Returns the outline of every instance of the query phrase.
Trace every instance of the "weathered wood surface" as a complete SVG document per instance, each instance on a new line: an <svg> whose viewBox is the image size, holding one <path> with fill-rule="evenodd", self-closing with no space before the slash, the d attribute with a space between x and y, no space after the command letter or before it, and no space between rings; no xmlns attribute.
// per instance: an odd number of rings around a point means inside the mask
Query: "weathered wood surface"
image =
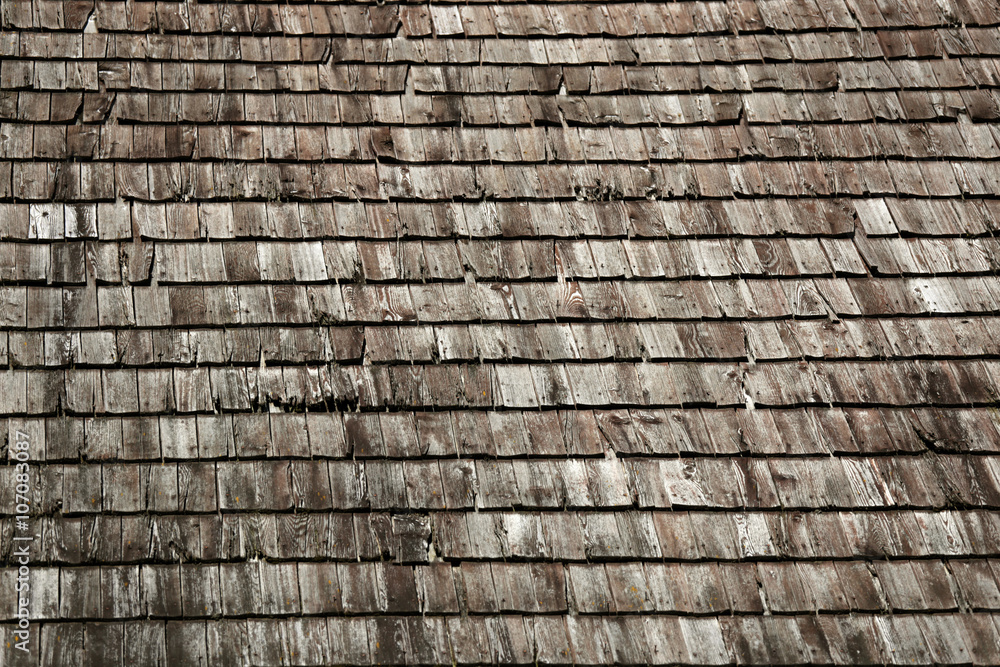
<svg viewBox="0 0 1000 667"><path fill-rule="evenodd" d="M0 665L655 664L1000 664L1000 86L1000 8L986 0L578 2L120 2L3 2L0 25L0 459ZM14 515L30 499L29 651L13 648L21 528ZM30 441L28 492L18 497L17 447Z"/></svg>

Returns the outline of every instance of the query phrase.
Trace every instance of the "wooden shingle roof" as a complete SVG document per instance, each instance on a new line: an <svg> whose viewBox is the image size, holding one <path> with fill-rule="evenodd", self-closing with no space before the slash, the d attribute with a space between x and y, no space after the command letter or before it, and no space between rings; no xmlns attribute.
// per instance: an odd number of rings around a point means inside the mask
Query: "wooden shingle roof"
<svg viewBox="0 0 1000 667"><path fill-rule="evenodd" d="M0 421L0 665L942 664L1000 664L1000 7L995 0L694 0L656 2L189 2L2 0L0 13ZM29 543L30 593L16 594L23 546ZM14 635L25 612L30 621L27 640Z"/></svg>

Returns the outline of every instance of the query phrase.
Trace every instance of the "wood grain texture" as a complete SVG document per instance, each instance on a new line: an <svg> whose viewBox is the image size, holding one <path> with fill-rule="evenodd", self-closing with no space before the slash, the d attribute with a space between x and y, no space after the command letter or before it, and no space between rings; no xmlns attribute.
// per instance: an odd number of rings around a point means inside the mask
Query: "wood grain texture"
<svg viewBox="0 0 1000 667"><path fill-rule="evenodd" d="M0 664L162 665L489 664L995 664L1000 662L1000 381L1000 242L998 8L989 2L591 2L478 1L457 5L357 2L42 2L5 4L0 39L0 459L0 588L15 589L23 532L31 531L30 650L0 649ZM15 630L17 602L0 605L0 630ZM28 492L15 464L28 441ZM28 530L13 512L28 498Z"/></svg>

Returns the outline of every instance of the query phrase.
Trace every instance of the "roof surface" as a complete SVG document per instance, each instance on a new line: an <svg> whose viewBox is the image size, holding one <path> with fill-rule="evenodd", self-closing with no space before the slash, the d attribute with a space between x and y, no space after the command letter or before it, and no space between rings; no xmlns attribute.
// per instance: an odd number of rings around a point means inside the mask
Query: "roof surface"
<svg viewBox="0 0 1000 667"><path fill-rule="evenodd" d="M159 665L1000 663L1000 437L1000 124L1000 6L989 0L721 0L660 3L336 3L5 2L0 47L0 436L9 465L0 466L2 665ZM22 606L15 591L24 547L29 549L30 593ZM13 632L21 607L32 621L22 651ZM13 465L28 451L28 482Z"/></svg>

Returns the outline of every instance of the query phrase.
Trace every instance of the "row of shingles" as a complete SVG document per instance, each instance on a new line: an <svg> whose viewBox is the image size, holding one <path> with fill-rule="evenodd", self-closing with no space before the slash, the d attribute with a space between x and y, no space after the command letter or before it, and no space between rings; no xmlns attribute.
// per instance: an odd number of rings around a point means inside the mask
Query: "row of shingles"
<svg viewBox="0 0 1000 667"><path fill-rule="evenodd" d="M39 536L35 552L38 562L57 565L232 562L257 557L273 562L296 560L318 561L424 563L442 559L457 564L486 557L507 562L559 561L568 563L641 562L706 562L843 561L876 560L899 563L914 559L944 558L964 589L980 575L983 596L994 588L988 568L967 559L997 558L1000 548L996 540L997 514L991 510L896 510L779 512L766 510L706 511L611 511L491 512L460 509L427 513L390 513L364 508L353 512L153 514L84 513L73 516L39 517L35 525ZM0 557L5 564L16 565L13 518L0 523L5 542ZM975 592L966 603L976 609Z"/></svg>
<svg viewBox="0 0 1000 667"><path fill-rule="evenodd" d="M915 457L743 458L670 458L506 460L360 461L275 460L138 464L52 464L37 468L37 483L44 488L35 511L68 513L223 512L355 511L362 510L422 512L447 509L550 509L574 508L614 510L676 508L776 510L781 508L807 511L822 507L865 511L884 508L933 509L942 507L989 508L1000 506L1000 468L994 455L940 455ZM497 523L484 513L473 520L446 513L437 524L437 535L461 558L503 557ZM606 539L616 540L617 530L613 514L605 516L612 529ZM1 496L14 505L13 492ZM651 522L634 530L652 529ZM5 468L2 478L13 481Z"/></svg>
<svg viewBox="0 0 1000 667"><path fill-rule="evenodd" d="M602 330L600 325L557 325L553 327L520 325L516 329L500 326L443 327L431 332L426 328L366 329L369 359L374 362L507 360L550 361L621 359L675 360L690 359L752 359L757 360L863 358L952 357L979 357L993 354L989 340L992 321L986 329L974 318L958 320L937 319L929 320L883 320L878 323L852 319L845 322L811 321L778 322L731 324L674 325L666 323L617 323ZM569 326L571 333L561 326Z"/></svg>
<svg viewBox="0 0 1000 667"><path fill-rule="evenodd" d="M990 409L942 408L893 409L879 408L769 409L604 410L473 412L299 413L241 413L221 415L163 415L150 417L38 418L13 419L0 422L0 434L22 432L31 435L33 461L124 461L280 458L293 459L357 458L498 458L599 456L607 449L625 456L712 456L741 454L757 456L894 455L900 453L1000 451L1000 426Z"/></svg>
<svg viewBox="0 0 1000 667"><path fill-rule="evenodd" d="M988 160L1000 156L997 140L997 126L983 124L960 126L939 124L876 124L839 125L811 124L806 135L804 128L779 126L662 128L417 128L360 129L280 126L240 126L238 131L248 133L240 156L230 154L225 133L213 137L205 127L190 127L184 139L193 160L238 159L242 161L277 160L317 161L375 159L414 163L460 162L518 163L603 162L728 162L738 159L852 159L856 160L886 158ZM177 158L167 146L165 126L145 126L143 130L107 133L102 130L91 155L79 156L113 160ZM61 126L4 125L12 139L4 159L68 157L68 134ZM758 116L756 110L748 107L749 115ZM794 114L781 113L787 121Z"/></svg>
<svg viewBox="0 0 1000 667"><path fill-rule="evenodd" d="M478 558L475 552L481 549L495 559L580 562L677 561L725 561L850 560L879 559L904 563L906 559L942 557L951 559L952 575L974 580L976 567L969 569L958 559L993 555L999 545L990 536L996 529L996 514L989 511L910 511L788 512L748 511L740 512L686 512L676 509L669 512L559 512L533 513L433 512L435 555L454 562ZM402 547L392 555L399 562L414 562ZM284 560L290 556L269 545L269 552ZM990 591L988 574L982 591ZM220 558L209 551L206 557Z"/></svg>
<svg viewBox="0 0 1000 667"><path fill-rule="evenodd" d="M363 510L356 513L341 512L331 513L226 514L122 515L96 513L67 517L39 517L35 525L39 538L34 553L38 563L57 564L88 564L236 562L264 558L269 562L296 560L319 561L429 563L430 517L421 513L394 514ZM9 540L3 549L3 561L11 565L17 565ZM13 528L5 521L3 528L5 537L9 537Z"/></svg>
<svg viewBox="0 0 1000 667"><path fill-rule="evenodd" d="M960 58L934 61L845 61L822 63L723 65L710 64L636 67L622 66L585 67L573 66L508 66L486 65L474 68L459 66L413 66L410 71L416 93L428 94L455 94L556 93L563 85L569 93L593 93L626 91L640 93L663 93L683 91L742 92L761 90L813 91L820 90L878 90L907 88L924 89L949 89L974 88L976 80L986 83L998 78L992 60Z"/></svg>
<svg viewBox="0 0 1000 667"><path fill-rule="evenodd" d="M625 322L556 324L459 324L364 327L247 327L220 329L115 329L72 331L16 331L0 333L0 364L17 368L185 366L255 365L262 361L272 364L360 363L429 363L529 361L641 361L726 360L907 359L931 357L991 357L997 355L996 320L963 314L960 319L947 317L865 320L789 320L762 322Z"/></svg>
<svg viewBox="0 0 1000 667"><path fill-rule="evenodd" d="M868 123L874 118L886 122L954 119L963 113L978 121L994 121L998 116L995 94L987 90L966 91L922 91L814 94L810 93L754 93L750 95L647 95L570 97L490 96L374 96L254 94L246 97L241 93L219 95L126 93L83 96L85 120L103 122L110 107L115 118L131 123L175 123L182 121L225 123L261 122L277 117L311 123L366 125L373 123L483 126L567 123L585 126L605 125L610 120L616 123L671 126L698 123L734 123L744 112L751 123L781 123L786 114L800 121ZM263 153L262 129L255 125L226 126L222 129L185 127L144 129L139 145L130 128L105 133L104 147L112 137L123 143L118 152L154 151L162 143L164 155L193 155L198 134L209 148L221 142L249 160ZM13 92L0 100L0 116L6 120L62 122L73 118L81 104L80 94L62 93L51 96L47 93ZM75 157L99 156L99 131L89 123L65 130L66 151ZM359 147L357 157L373 159L376 153L342 128L328 131ZM863 129L842 128L843 140L855 142L852 151L862 155L869 150L857 143ZM59 128L40 129L40 141L59 143ZM986 144L982 129L966 129L966 140ZM705 136L720 140L735 130L703 129ZM747 139L776 129L751 127L739 134ZM299 127L285 129L311 138L319 130ZM436 130L422 133L433 139L447 135ZM380 129L374 135L383 138L388 130ZM831 127L825 133L836 133L839 129ZM755 155L769 150L765 144Z"/></svg>
<svg viewBox="0 0 1000 667"><path fill-rule="evenodd" d="M35 90L55 90L118 91L134 89L140 90L188 92L199 90L221 91L230 88L234 90L292 91L297 92L326 90L349 92L353 86L364 92L403 93L409 68L405 65L327 65L228 63L131 61L127 60L103 61L52 60L48 61L19 61L11 59L4 66L5 78L10 87L25 87Z"/></svg>
<svg viewBox="0 0 1000 667"><path fill-rule="evenodd" d="M997 19L995 8L981 7L977 4L930 8L894 4L881 7L866 1L852 3L853 7L835 0L831 2L809 3L796 7L767 3L742 2L722 4L607 4L596 12L587 12L588 6L529 5L518 7L500 5L492 8L451 6L409 8L404 17L404 32L409 37L462 35L469 37L488 35L519 36L528 34L541 35L610 34L617 36L668 35L700 33L747 32L765 29L778 31L927 26L952 23L957 14L963 14L971 25Z"/></svg>
<svg viewBox="0 0 1000 667"><path fill-rule="evenodd" d="M854 278L868 276L912 276L989 275L1000 263L1000 238L868 238L859 234L853 238L772 238L644 240L615 239L565 240L323 241L123 242L0 242L0 279L7 285L85 285L91 280L100 285L155 283L159 285L362 282L377 283L484 281L522 282L527 281L666 279Z"/></svg>
<svg viewBox="0 0 1000 667"><path fill-rule="evenodd" d="M326 200L438 202L461 200L569 200L610 201L648 199L683 199L728 200L734 198L786 198L851 196L904 197L993 197L1000 192L1000 182L994 164L988 161L829 160L716 163L711 162L654 164L603 163L597 164L479 164L403 165L368 162L327 163L89 162L0 161L0 200L87 202L119 199L161 202L184 200Z"/></svg>
<svg viewBox="0 0 1000 667"><path fill-rule="evenodd" d="M898 278L769 280L524 283L444 283L401 285L334 286L274 285L130 287L0 287L0 300L6 308L2 321L11 328L37 330L70 329L63 356L99 365L118 347L117 335L84 330L177 327L185 329L241 327L227 336L226 352L205 348L214 360L229 353L242 364L257 357L257 327L336 324L340 326L377 325L410 322L408 326L427 325L577 322L726 320L784 320L802 318L845 319L858 350L868 350L862 357L895 356L893 349L880 347L884 339L904 330L882 329L864 318L947 316L971 317L995 312L997 282L991 278ZM631 351L610 356L624 359L644 356L639 343L656 346L645 357L674 358L675 342L672 328L643 328L641 337L619 337L615 345ZM781 344L760 340L769 350L763 358L823 357L821 341L805 340L812 347L783 356ZM986 349L976 325L953 327L973 350ZM446 329L460 346L472 343L471 334L457 328ZM152 332L135 335L138 359L142 359ZM484 356L497 359L508 357L497 341ZM342 335L346 352L352 349L353 328ZM913 329L920 332L944 325L915 323ZM827 338L805 323L797 331ZM23 347L45 341L37 338L20 338ZM214 333L205 335L207 345L221 342ZM46 351L37 347L26 351L28 358ZM783 323L783 329L764 328L764 334L789 331ZM87 342L88 350L75 350L73 344ZM542 333L561 334L559 328L545 328ZM905 349L924 349L919 342ZM932 334L942 342L947 334ZM416 341L424 347L433 341Z"/></svg>
<svg viewBox="0 0 1000 667"><path fill-rule="evenodd" d="M697 124L730 124L739 121L744 113L748 123L782 123L784 112L797 119L806 116L817 122L866 122L873 119L889 121L954 120L964 115L974 121L993 121L998 115L996 95L987 89L971 90L924 90L845 92L756 92L745 95L730 94L650 94L566 96L551 97L541 96L406 96L399 98L403 113L396 114L391 98L369 97L371 113L362 117L373 122L410 123L410 113L432 124L451 124L459 120L468 125L521 124L532 122L548 125L564 121L573 125L600 125L611 121L622 124L656 124L662 126ZM356 107L343 113L343 121L349 121L359 113Z"/></svg>
<svg viewBox="0 0 1000 667"><path fill-rule="evenodd" d="M84 136L77 126L0 122L6 140L0 146L0 160L79 158L104 161L162 160L184 158L201 161L288 161L309 162L386 160L407 163L600 163L729 162L747 160L834 160L838 159L989 160L1000 157L997 141L1000 127L992 124L888 123L793 126L774 125L647 128L586 127L452 128L409 127L369 128L277 125L200 126L132 125L96 126ZM796 113L781 113L789 121ZM796 120L810 120L803 112Z"/></svg>
<svg viewBox="0 0 1000 667"><path fill-rule="evenodd" d="M729 13L721 3L685 3L679 6L634 4L605 6L599 12L587 11L591 5L556 7L532 5L522 7L484 6L429 8L392 5L375 7L362 5L345 6L338 3L301 5L238 4L226 5L153 2L134 3L127 12L124 3L97 2L96 26L105 31L151 32L158 28L168 31L310 34L395 34L401 27L407 36L450 35L518 35L538 33L571 34L611 33L621 35L687 33L728 31L731 26L749 30L765 28L753 4L747 3L741 7L746 12ZM95 5L77 2L64 9L54 2L42 2L36 10L17 7L7 11L5 18L7 27L58 30L81 30L86 24ZM856 27L844 5L837 2L843 28ZM980 17L968 16L970 23L988 23L992 16L982 12ZM946 25L951 22L940 16L928 17L931 25ZM804 28L827 27L823 24Z"/></svg>
<svg viewBox="0 0 1000 667"><path fill-rule="evenodd" d="M487 364L245 367L146 369L9 370L0 375L0 409L10 416L43 416L61 414L81 416L144 415L170 410L186 414L267 410L299 411L306 409L491 409L671 407L788 407L811 406L964 407L993 405L1000 390L995 383L996 361L963 359L952 361L795 361L744 363L731 362Z"/></svg>
<svg viewBox="0 0 1000 667"><path fill-rule="evenodd" d="M989 358L998 355L997 319L963 315L958 318L948 317L864 320L798 320L730 322L624 322L555 324L458 324L398 326L280 328L276 327L211 329L124 329L0 332L0 365L18 368L192 366L250 366L263 362L275 365L370 362L376 364L529 361L682 361L687 360L740 361L902 359L937 357Z"/></svg>
<svg viewBox="0 0 1000 667"><path fill-rule="evenodd" d="M821 90L878 90L907 88L922 89L958 89L975 87L976 81L987 84L998 77L991 59L961 58L948 60L922 61L845 61L816 63L725 65L673 65L580 67L576 66L508 66L486 65L476 67L423 65L411 67L415 92L427 94L456 93L500 94L525 92L540 93L556 93L563 85L569 93L633 92L640 93L665 93L683 91L728 92L748 92L756 90L812 91ZM337 70L332 70L324 79L332 81ZM289 75L295 71L289 65Z"/></svg>
<svg viewBox="0 0 1000 667"><path fill-rule="evenodd" d="M639 664L800 664L810 661L826 664L995 664L1000 657L999 621L987 614L881 615L860 614L848 616L726 616L715 618L664 616L593 617L588 615L564 616L369 617L195 621L138 621L123 623L45 623L40 626L40 641L33 643L26 664L135 664L216 664L220 665L273 664L551 664L556 665Z"/></svg>
<svg viewBox="0 0 1000 667"><path fill-rule="evenodd" d="M964 2L929 8L916 3L895 3L881 7L870 1L853 2L853 8L838 0L787 8L749 2L624 3L602 4L596 12L591 4L533 4L514 6L508 4L428 7L389 4L385 6L317 2L307 5L278 5L259 3L217 5L162 2L139 2L127 7L121 2L96 2L95 26L102 31L152 32L156 30L204 33L219 32L364 35L396 33L401 27L406 37L441 36L499 36L608 34L626 36L740 32L757 30L794 31L869 28L911 28L915 26L984 25L1000 23L1000 13L987 2ZM37 9L17 7L5 12L7 27L79 30L84 27L94 6L80 2L63 9L55 2L42 2Z"/></svg>
<svg viewBox="0 0 1000 667"><path fill-rule="evenodd" d="M66 131L67 150L72 156L87 157L98 151L98 123L116 120L122 124L234 124L273 123L276 118L290 124L336 126L379 125L491 127L556 126L565 120L567 126L644 125L653 126L734 125L744 116L749 126L760 123L781 124L785 119L829 123L952 121L966 117L976 122L995 121L1000 117L996 92L987 88L960 90L842 91L808 92L761 91L750 93L617 94L549 96L539 95L423 95L307 93L179 92L54 93L25 90L0 93L0 121L62 124L74 120L79 111L84 124ZM215 141L245 142L250 147L258 130L252 126L233 131L203 135ZM170 130L170 144L182 153L193 128ZM358 150L367 152L369 147L357 141Z"/></svg>
<svg viewBox="0 0 1000 667"><path fill-rule="evenodd" d="M996 355L995 320L965 315L960 318L849 320L833 322L824 320L796 320L776 322L629 323L579 324L460 325L365 328L365 354L372 363L524 360L529 361L616 360L749 359L761 360L802 359L942 357L978 357ZM322 339L297 330L287 333L288 351L276 352L272 342L264 356L270 361L325 362L333 359L322 354ZM40 331L34 339L22 366L63 365L69 361L57 355L52 362L42 361ZM291 350L293 335L305 336L305 354L299 357ZM232 361L221 353L205 360L208 364ZM120 356L101 359L101 366L122 360ZM51 345L58 345L61 339L55 333ZM143 359L138 363L151 364L153 359ZM9 345L13 359L14 343ZM174 357L183 365L186 360Z"/></svg>
<svg viewBox="0 0 1000 667"><path fill-rule="evenodd" d="M496 612L502 606L505 611L566 612L564 568L558 564L496 564L493 569L501 584L506 583L505 599L501 601L493 586L490 565L455 568L448 566L399 566L381 563L338 563L324 562L270 563L258 561L215 565L116 566L50 569L36 567L32 600L37 620L97 618L122 619L142 617L173 618L233 617L267 615L397 614L420 613L443 614ZM483 602L460 605L456 588L463 594L476 588ZM59 586L64 590L85 590L89 594L83 597L59 597ZM105 600L99 599L102 589L112 594ZM13 617L6 608L0 614L5 619Z"/></svg>
<svg viewBox="0 0 1000 667"><path fill-rule="evenodd" d="M57 620L325 615L550 613L587 614L678 613L698 615L876 612L995 611L1000 608L1000 593L996 581L997 564L984 560L942 561L918 560L914 561L835 562L827 561L747 563L624 563L590 564L464 562L460 565L402 566L380 563L270 563L263 561L214 565L166 565L34 568L31 598L34 621ZM16 620L16 604L0 610L2 621ZM60 589L87 591L83 596L59 596ZM2 571L12 583L16 570Z"/></svg>
<svg viewBox="0 0 1000 667"><path fill-rule="evenodd" d="M240 666L249 664L350 665L413 664L625 664L799 664L810 659L826 664L919 664L970 662L989 665L1000 659L1000 636L990 614L928 616L740 616L715 619L667 616L631 617L552 616L384 617L220 620L216 621L137 621L122 623L44 623L38 628L40 640L31 644L27 655L10 657L10 664L70 664L115 666L125 664L211 664Z"/></svg>
<svg viewBox="0 0 1000 667"><path fill-rule="evenodd" d="M12 328L51 329L198 327L328 324L349 325L407 322L435 325L477 323L577 321L735 319L843 318L905 316L994 314L1000 288L995 277L960 277L767 279L673 281L489 282L368 285L355 284L335 285L270 284L155 286L43 287L0 287L0 300L6 308L1 321Z"/></svg>
<svg viewBox="0 0 1000 667"><path fill-rule="evenodd" d="M497 39L488 38L454 39L355 38L333 38L330 43L337 63L402 62L421 64L476 62L473 54L478 54L484 64L593 64L601 66L613 64L691 64L757 62L795 62L913 58L918 59L996 55L1000 50L996 28L957 28L921 29L895 31L821 32L782 34L745 32L707 36L641 37L626 40L603 37L548 39L538 37ZM148 50L157 49L163 55L149 54L155 59L169 59L169 37L162 42L148 42ZM142 36L120 36L123 44L147 44ZM30 50L23 48L9 55L23 57L35 57ZM88 57L100 57L100 41L96 45ZM52 52L52 57L59 57L64 51L60 49ZM62 39L44 37L38 43ZM451 60L444 57L445 52L453 55Z"/></svg>
<svg viewBox="0 0 1000 667"><path fill-rule="evenodd" d="M8 284L86 285L91 278L99 284L204 284L349 282L357 280L374 283L460 281L468 277L485 282L566 279L794 277L819 277L881 275L935 275L989 273L1000 249L995 239L859 239L863 256L850 239L768 238L729 240L609 240L399 241L312 241L149 243L39 243L0 243L0 279Z"/></svg>
<svg viewBox="0 0 1000 667"><path fill-rule="evenodd" d="M97 27L102 30L150 32L157 28L169 31L204 33L219 32L358 35L395 34L401 27L408 37L438 35L497 35L512 36L528 34L613 34L624 36L643 34L674 34L729 31L730 26L748 30L772 27L764 24L754 6L747 2L738 12L728 12L724 4L707 2L685 3L682 11L669 5L624 4L602 7L600 12L590 11L591 5L546 6L530 5L521 7L487 6L425 8L413 6L344 6L337 3L283 6L260 3L228 5L141 2L126 10L122 3L97 2ZM60 11L56 3L42 2L37 11L9 11L5 20L12 27L79 30L84 27L93 6L78 2L67 11ZM843 4L837 3L835 27L850 28L856 27ZM978 18L967 12L970 23L988 23L992 17L988 12L979 12ZM948 25L947 16L925 16L929 25ZM799 29L827 27L825 23L799 25Z"/></svg>
<svg viewBox="0 0 1000 667"><path fill-rule="evenodd" d="M128 60L271 63L326 62L331 54L335 63L498 64L686 64L895 59L913 59L1000 55L1000 35L995 28L968 28L964 27L899 31L778 34L746 33L688 37L642 37L626 40L597 37L558 39L531 38L527 39L408 39L403 37L379 38L346 38L234 35L230 33L204 35L13 32L0 43L0 56L13 60ZM8 81L18 77L19 65L12 65Z"/></svg>
<svg viewBox="0 0 1000 667"><path fill-rule="evenodd" d="M21 32L8 34L0 45L0 54L10 61L15 59L38 60L66 60L77 62L88 60L150 60L270 62L325 62L333 40L324 37L264 36L222 34L198 35L143 33L126 34L61 32ZM968 43L970 47L986 38L988 29L973 29L972 34L959 33L953 38L946 32L948 43ZM18 67L11 65L11 73L16 72Z"/></svg>
<svg viewBox="0 0 1000 667"><path fill-rule="evenodd" d="M4 27L8 29L82 31L89 25L103 32L128 31L155 33L161 31L206 33L229 32L301 35L308 34L393 35L401 28L400 7L396 5L372 5L357 3L310 3L278 5L256 4L233 4L219 5L208 3L176 2L75 2L69 3L44 1L26 6L11 6L4 12Z"/></svg>
<svg viewBox="0 0 1000 667"><path fill-rule="evenodd" d="M556 94L564 90L572 94L632 92L637 93L792 91L872 91L911 89L924 90L967 90L994 85L1000 77L991 58L966 57L935 60L852 61L789 63L622 66L553 65L549 66L504 65L400 65L278 64L135 61L35 61L5 60L3 75L13 86L28 87L36 91L97 90L116 91L242 91L404 93L409 77L417 94Z"/></svg>
<svg viewBox="0 0 1000 667"><path fill-rule="evenodd" d="M556 202L414 203L319 203L255 202L195 203L173 202L158 204L131 202L90 204L26 203L0 204L0 239L29 241L75 239L130 240L215 240L255 238L304 240L340 238L373 241L467 237L470 241L480 239L586 238L611 239L713 238L750 237L849 237L859 228L867 236L994 236L1000 225L1000 206L992 200L928 200L887 198L849 199L803 199L798 200L660 201L597 202L587 201ZM866 246L877 254L878 242ZM647 246L631 245L636 252Z"/></svg>

